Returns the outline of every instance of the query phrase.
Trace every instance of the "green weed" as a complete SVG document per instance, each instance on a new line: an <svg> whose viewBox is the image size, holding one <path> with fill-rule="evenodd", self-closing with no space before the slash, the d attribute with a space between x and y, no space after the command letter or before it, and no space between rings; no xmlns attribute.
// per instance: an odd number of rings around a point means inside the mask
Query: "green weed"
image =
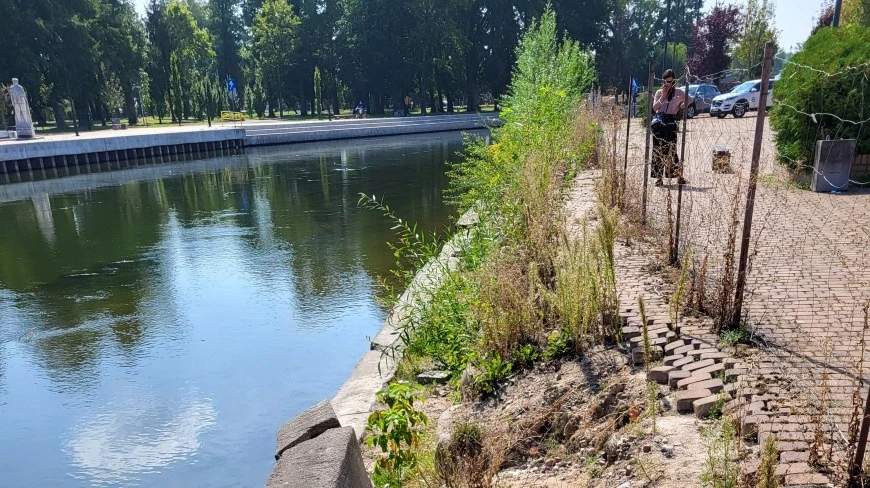
<svg viewBox="0 0 870 488"><path fill-rule="evenodd" d="M419 442L418 428L428 423L427 416L414 408L414 402L422 399L419 391L404 383L395 382L389 385L377 394L378 401L387 405L387 409L375 411L369 416L366 427L372 434L367 440L368 446L378 446L382 453L375 462L372 478L377 487L400 486L407 473L417 466L417 456L415 449Z"/></svg>

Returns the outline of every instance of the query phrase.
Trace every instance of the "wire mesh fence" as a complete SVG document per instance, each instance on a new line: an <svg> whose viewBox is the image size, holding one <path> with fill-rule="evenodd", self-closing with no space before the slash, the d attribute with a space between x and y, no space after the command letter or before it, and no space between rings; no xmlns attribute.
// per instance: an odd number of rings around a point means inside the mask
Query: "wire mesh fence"
<svg viewBox="0 0 870 488"><path fill-rule="evenodd" d="M657 186L650 174L652 155L647 152L646 126L643 118L625 120L625 107L615 107L606 125L612 172L616 173L614 193L628 216L640 221L645 214L646 226L661 237L672 264L687 262L692 276L686 302L689 314L709 317L709 326L719 333L727 331L752 346L735 349L747 355L752 368L745 377L736 401L743 424L758 424L755 440L762 443L769 434L776 438L781 464L800 462L844 485L857 447L867 385L865 340L870 287L870 190L864 188L860 170L861 154L856 156L859 165L845 184L831 180L830 174L816 170L813 161L796 160L778 151L769 118L765 118L759 135L757 104L763 103L763 90L749 93L758 101L719 117L697 112L694 118L679 121L677 151L681 154L679 169ZM735 296L748 189L752 181L750 169L756 136L760 143L752 228L747 250L748 263L742 311L735 322ZM833 111L808 111L778 103L774 82L770 105L816 121L827 117L839 120L839 127L857 127L859 136L870 119L850 120ZM684 73L678 87L702 83L718 78L720 73L698 74ZM818 78L838 75L793 63L790 68ZM813 176L833 187L826 193L809 191ZM842 72L867 68L845 65ZM686 178L685 186L678 183L677 175Z"/></svg>

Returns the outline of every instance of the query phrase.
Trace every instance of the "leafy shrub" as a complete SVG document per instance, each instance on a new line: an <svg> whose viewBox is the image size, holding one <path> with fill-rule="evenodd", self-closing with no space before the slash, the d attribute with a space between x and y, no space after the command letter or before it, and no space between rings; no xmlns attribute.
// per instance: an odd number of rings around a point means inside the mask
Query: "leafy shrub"
<svg viewBox="0 0 870 488"><path fill-rule="evenodd" d="M367 440L368 446L378 446L383 453L375 462L372 478L377 486L400 486L406 474L417 466L417 455L415 449L419 442L418 428L429 422L424 413L414 408L414 402L421 399L419 392L407 384L397 382L389 385L377 394L378 401L387 405L387 409L375 411L368 418L367 429L373 433Z"/></svg>
<svg viewBox="0 0 870 488"><path fill-rule="evenodd" d="M863 125L845 121L857 121L867 119L870 100L870 66L867 62L870 57L870 28L851 25L836 29L824 28L810 38L804 45L803 50L791 58L775 87L775 104L771 116L771 125L777 133L776 144L781 162L794 169L813 164L816 141L831 138L858 139L858 154L870 153L870 132Z"/></svg>

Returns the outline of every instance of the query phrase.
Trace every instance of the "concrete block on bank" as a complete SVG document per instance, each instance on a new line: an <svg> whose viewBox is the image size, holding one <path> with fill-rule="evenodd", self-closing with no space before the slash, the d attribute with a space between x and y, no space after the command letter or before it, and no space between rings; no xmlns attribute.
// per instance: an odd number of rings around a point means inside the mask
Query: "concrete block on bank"
<svg viewBox="0 0 870 488"><path fill-rule="evenodd" d="M301 443L288 450L282 455L265 485L266 488L371 488L372 486L365 468L360 448L354 430L349 427L328 430L316 438Z"/></svg>
<svg viewBox="0 0 870 488"><path fill-rule="evenodd" d="M298 444L317 437L330 429L342 427L330 403L324 400L285 423L278 431L275 458L279 459L284 452Z"/></svg>

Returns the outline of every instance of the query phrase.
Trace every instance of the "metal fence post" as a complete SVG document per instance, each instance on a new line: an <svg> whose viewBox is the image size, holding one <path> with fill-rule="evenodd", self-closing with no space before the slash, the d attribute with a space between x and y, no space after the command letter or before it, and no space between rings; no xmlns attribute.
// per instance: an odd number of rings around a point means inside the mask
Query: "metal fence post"
<svg viewBox="0 0 870 488"><path fill-rule="evenodd" d="M653 103L653 92L652 92L654 80L654 65L652 60L649 60L647 92L647 106L645 115L647 119L646 130L643 182L642 207L642 225L647 225L647 200L649 171L650 149L651 123L651 111Z"/></svg>
<svg viewBox="0 0 870 488"><path fill-rule="evenodd" d="M632 108L633 88L633 79L631 75L629 75L628 86L628 95L626 109L626 119L627 117L626 128L625 153L623 172L623 177L622 186L623 192L625 191L627 174L628 156Z"/></svg>
<svg viewBox="0 0 870 488"><path fill-rule="evenodd" d="M751 232L759 167L765 120L767 100L769 91L768 86L770 77L772 60L775 46L771 43L765 43L760 95L759 100L751 165L741 244L734 305L734 311L731 322L732 327L739 327L741 319L746 280Z"/></svg>
<svg viewBox="0 0 870 488"><path fill-rule="evenodd" d="M685 156L687 133L688 115L688 107L690 103L688 69L686 69L685 90L685 100L683 109L682 139L680 156L679 160L680 164L678 172L678 183L677 202L675 232L673 248L671 252L671 265L676 266L679 261L679 245L681 222L681 212L683 192L683 170L685 167Z"/></svg>

